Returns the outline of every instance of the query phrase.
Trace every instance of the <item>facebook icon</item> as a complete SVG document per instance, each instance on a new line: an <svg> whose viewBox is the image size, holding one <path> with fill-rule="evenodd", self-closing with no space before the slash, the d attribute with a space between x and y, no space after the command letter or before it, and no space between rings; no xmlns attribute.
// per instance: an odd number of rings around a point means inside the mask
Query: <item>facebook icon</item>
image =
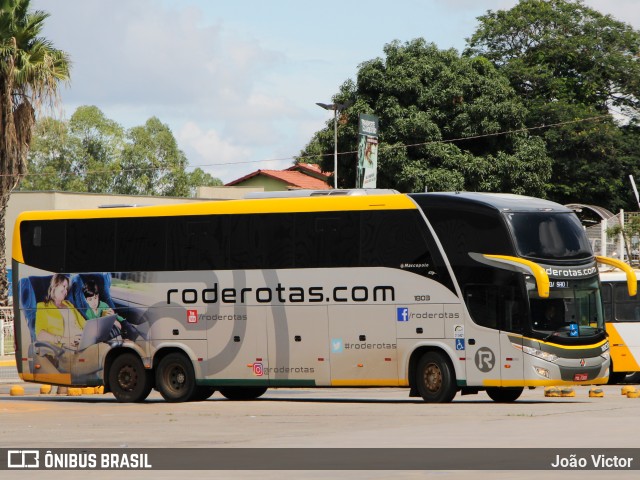
<svg viewBox="0 0 640 480"><path fill-rule="evenodd" d="M397 310L397 321L405 322L408 321L409 317L409 313L408 308L404 307L398 307Z"/></svg>

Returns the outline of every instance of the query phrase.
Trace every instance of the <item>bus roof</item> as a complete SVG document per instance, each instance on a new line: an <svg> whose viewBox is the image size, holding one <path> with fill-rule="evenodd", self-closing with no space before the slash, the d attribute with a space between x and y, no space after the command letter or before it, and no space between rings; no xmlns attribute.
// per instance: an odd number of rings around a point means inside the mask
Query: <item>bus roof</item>
<svg viewBox="0 0 640 480"><path fill-rule="evenodd" d="M450 208L457 204L461 206L466 205L477 205L486 207L491 209L503 211L529 212L534 211L550 211L566 213L572 212L572 210L560 204L547 200L531 197L512 194L502 193L466 192L435 192L431 193L409 194L413 197L420 197L422 204L437 206L438 205L445 205Z"/></svg>

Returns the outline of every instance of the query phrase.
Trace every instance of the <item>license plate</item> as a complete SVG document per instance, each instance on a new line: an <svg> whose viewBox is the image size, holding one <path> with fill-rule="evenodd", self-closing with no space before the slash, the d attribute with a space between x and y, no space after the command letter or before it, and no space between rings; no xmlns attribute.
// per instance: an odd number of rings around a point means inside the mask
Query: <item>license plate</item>
<svg viewBox="0 0 640 480"><path fill-rule="evenodd" d="M578 373L574 375L574 381L585 381L588 379L588 375L585 373Z"/></svg>

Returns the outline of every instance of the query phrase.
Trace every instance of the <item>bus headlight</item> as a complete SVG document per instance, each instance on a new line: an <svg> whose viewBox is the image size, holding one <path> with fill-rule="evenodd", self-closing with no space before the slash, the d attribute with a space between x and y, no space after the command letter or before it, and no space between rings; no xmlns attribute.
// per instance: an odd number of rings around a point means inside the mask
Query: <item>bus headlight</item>
<svg viewBox="0 0 640 480"><path fill-rule="evenodd" d="M601 353L601 357L606 360L610 360L610 352L608 351Z"/></svg>
<svg viewBox="0 0 640 480"><path fill-rule="evenodd" d="M539 350L532 347L526 346L522 347L523 352L550 362L554 362L558 359L557 355Z"/></svg>

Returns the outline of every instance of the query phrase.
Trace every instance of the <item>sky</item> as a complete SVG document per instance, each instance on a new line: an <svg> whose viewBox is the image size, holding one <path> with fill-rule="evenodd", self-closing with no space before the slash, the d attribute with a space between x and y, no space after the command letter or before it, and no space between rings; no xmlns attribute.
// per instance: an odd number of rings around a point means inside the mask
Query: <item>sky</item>
<svg viewBox="0 0 640 480"><path fill-rule="evenodd" d="M333 113L317 107L316 102L330 103L344 81L355 78L361 62L384 56L383 46L395 40L405 42L421 37L443 49L454 48L460 52L477 27L477 17L491 10L510 9L518 0L370 0L363 2L344 0L323 0L316 2L291 0L32 0L32 8L50 13L42 35L69 54L72 62L71 82L61 88L62 109L55 115L68 119L79 105L95 105L109 118L128 128L141 125L154 116L170 127L192 170L197 166L226 183L260 169L287 169L316 132L333 120ZM640 0L586 0L587 5L640 29Z"/></svg>

